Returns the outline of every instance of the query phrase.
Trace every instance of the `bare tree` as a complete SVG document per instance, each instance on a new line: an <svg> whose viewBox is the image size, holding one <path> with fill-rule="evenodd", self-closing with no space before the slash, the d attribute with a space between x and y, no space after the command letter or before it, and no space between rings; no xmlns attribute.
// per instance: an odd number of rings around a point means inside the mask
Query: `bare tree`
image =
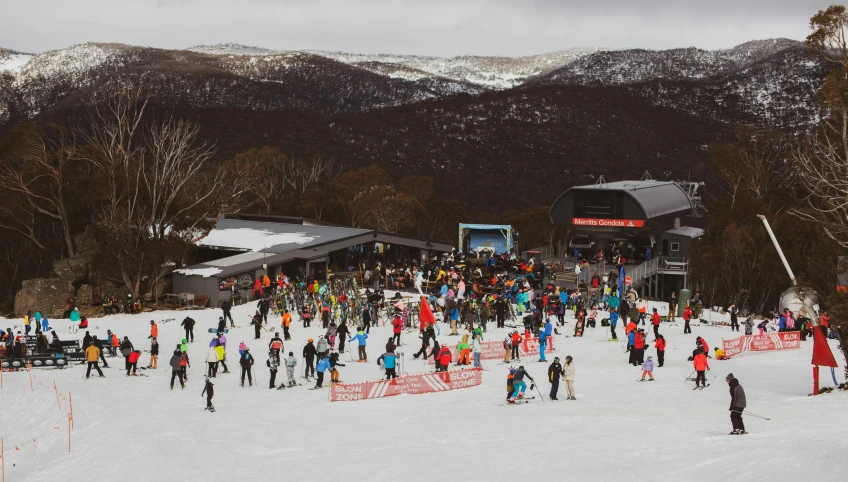
<svg viewBox="0 0 848 482"><path fill-rule="evenodd" d="M0 189L18 196L22 201L20 206L13 202L0 207L7 215L2 226L14 230L28 238L41 249L46 249L33 231L37 213L58 222L61 226L67 256L75 256L75 251L65 199L68 183L69 172L76 150L75 136L62 127L51 124L44 132L30 132L17 158L0 161Z"/></svg>
<svg viewBox="0 0 848 482"><path fill-rule="evenodd" d="M834 5L813 16L810 21L811 34L805 39L809 50L817 53L825 60L838 66L828 77L819 95L823 101L824 117L819 126L794 153L794 165L806 194L807 209L799 209L792 212L804 219L821 224L828 236L844 247L848 247L848 42L845 37L848 26L848 13L844 6Z"/></svg>
<svg viewBox="0 0 848 482"><path fill-rule="evenodd" d="M339 167L333 158L326 158L320 154L310 158L302 157L296 157L290 158L287 162L280 165L280 169L287 186L289 186L294 209L299 211L301 202L305 194L317 183L324 180L330 175L333 177L338 174Z"/></svg>

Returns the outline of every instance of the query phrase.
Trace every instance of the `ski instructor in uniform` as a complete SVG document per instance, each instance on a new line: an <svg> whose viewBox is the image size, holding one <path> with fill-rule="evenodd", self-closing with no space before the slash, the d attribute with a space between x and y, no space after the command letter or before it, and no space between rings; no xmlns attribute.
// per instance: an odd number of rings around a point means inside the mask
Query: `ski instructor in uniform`
<svg viewBox="0 0 848 482"><path fill-rule="evenodd" d="M732 373L728 373L726 380L728 382L731 398L730 406L729 410L731 411L730 417L732 424L734 430L729 435L737 435L746 434L742 417L742 413L746 405L746 398L744 390Z"/></svg>

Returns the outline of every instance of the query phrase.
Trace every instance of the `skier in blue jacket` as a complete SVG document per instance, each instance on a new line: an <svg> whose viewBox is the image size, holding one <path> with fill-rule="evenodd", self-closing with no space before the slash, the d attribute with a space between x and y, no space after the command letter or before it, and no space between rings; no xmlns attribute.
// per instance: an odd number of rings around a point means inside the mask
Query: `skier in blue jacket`
<svg viewBox="0 0 848 482"><path fill-rule="evenodd" d="M539 339L539 343L540 357L539 362L546 362L545 353L547 342L547 337L544 333L540 333Z"/></svg>
<svg viewBox="0 0 848 482"><path fill-rule="evenodd" d="M317 375L317 382L315 388L322 388L322 384L324 376L324 372L330 367L330 363L328 357L321 357L316 367Z"/></svg>
<svg viewBox="0 0 848 482"><path fill-rule="evenodd" d="M389 379L397 378L396 369L396 354L392 352L388 352L380 356L378 360L378 364L382 363L386 373L386 378Z"/></svg>
<svg viewBox="0 0 848 482"><path fill-rule="evenodd" d="M618 313L612 308L610 308L610 313L608 321L610 325L611 335L612 336L611 340L617 340L617 336L615 330L619 317Z"/></svg>
<svg viewBox="0 0 848 482"><path fill-rule="evenodd" d="M366 346L368 335L363 330L359 330L356 335L348 340L352 343L357 340L358 344L358 350L359 358L358 362L367 362Z"/></svg>

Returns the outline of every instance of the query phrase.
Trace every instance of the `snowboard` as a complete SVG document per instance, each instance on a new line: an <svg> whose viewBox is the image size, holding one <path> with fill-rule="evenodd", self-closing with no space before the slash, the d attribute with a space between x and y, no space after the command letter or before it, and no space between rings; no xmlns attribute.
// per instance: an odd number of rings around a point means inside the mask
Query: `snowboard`
<svg viewBox="0 0 848 482"><path fill-rule="evenodd" d="M209 328L208 331L208 333L215 334L219 333L218 332L217 328ZM223 331L223 333L227 334L229 330L230 329L225 328Z"/></svg>

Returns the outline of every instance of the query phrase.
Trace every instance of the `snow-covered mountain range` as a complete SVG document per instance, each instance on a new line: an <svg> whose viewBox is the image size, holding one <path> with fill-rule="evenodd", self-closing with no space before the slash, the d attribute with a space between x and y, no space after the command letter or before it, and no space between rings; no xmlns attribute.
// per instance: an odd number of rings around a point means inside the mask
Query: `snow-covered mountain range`
<svg viewBox="0 0 848 482"><path fill-rule="evenodd" d="M784 38L749 42L727 50L708 51L692 48L656 51L636 49L620 50L594 48L571 49L525 57L460 56L448 58L408 55L378 54L373 55L318 51L281 51L234 44L201 45L182 50L167 50L118 44L87 43L35 55L0 49L0 128L31 118L69 99L79 100L105 85L129 85L143 83L159 101L200 108L227 107L263 110L290 109L327 113L366 111L465 94L478 95L487 92L555 85L622 86L652 103L728 123L727 106L739 99L762 119L777 118L768 110L775 106L803 111L791 121L802 128L816 120L815 107L812 98L824 75L825 67L806 52L802 43ZM699 93L697 99L687 96L695 88Z"/></svg>

